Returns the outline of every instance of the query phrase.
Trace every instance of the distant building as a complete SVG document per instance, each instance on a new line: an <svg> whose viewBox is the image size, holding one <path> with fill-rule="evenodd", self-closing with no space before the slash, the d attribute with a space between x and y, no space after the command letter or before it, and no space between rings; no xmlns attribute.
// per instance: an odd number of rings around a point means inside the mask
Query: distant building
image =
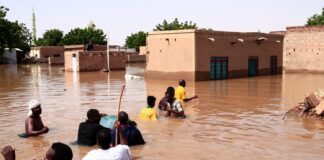
<svg viewBox="0 0 324 160"><path fill-rule="evenodd" d="M139 55L146 55L148 51L147 50L147 46L140 46L139 49Z"/></svg>
<svg viewBox="0 0 324 160"><path fill-rule="evenodd" d="M35 58L35 60L41 63L48 63L49 56L50 57L55 57L57 59L61 59L62 63L63 62L64 56L64 47L62 46L40 46L38 47L31 47L30 54L28 55L32 58Z"/></svg>
<svg viewBox="0 0 324 160"><path fill-rule="evenodd" d="M5 48L2 63L17 64L18 60L17 62L18 57L16 56L18 56L18 52L22 53L23 51L17 48L11 48L13 49Z"/></svg>
<svg viewBox="0 0 324 160"><path fill-rule="evenodd" d="M287 31L272 31L268 34L273 34L285 36L286 32Z"/></svg>
<svg viewBox="0 0 324 160"><path fill-rule="evenodd" d="M147 39L147 60L146 78L169 79L175 80L184 79L192 81L213 80L219 80L223 79L256 76L275 74L282 74L283 35L279 35L260 33L249 33L229 32L202 30L179 30L175 31L167 31L149 32Z"/></svg>
<svg viewBox="0 0 324 160"><path fill-rule="evenodd" d="M135 48L131 48L123 47L117 45L114 45L110 46L110 51L118 51L130 53L137 53Z"/></svg>
<svg viewBox="0 0 324 160"><path fill-rule="evenodd" d="M83 71L97 71L101 70L106 67L107 67L107 46L103 45L93 45L92 49L87 51L87 50L84 45L72 45L68 46L64 46L65 50L65 70L68 71L82 72ZM117 46L110 46L110 53L109 51L110 58L109 62L110 70L114 70L125 69L128 56L129 55L138 54L135 52L128 52L115 49L116 50L113 49Z"/></svg>
<svg viewBox="0 0 324 160"><path fill-rule="evenodd" d="M324 25L319 26L311 26L307 27L303 26L287 27L287 28L284 40L283 63L284 69L288 72L301 71L320 72L324 72Z"/></svg>

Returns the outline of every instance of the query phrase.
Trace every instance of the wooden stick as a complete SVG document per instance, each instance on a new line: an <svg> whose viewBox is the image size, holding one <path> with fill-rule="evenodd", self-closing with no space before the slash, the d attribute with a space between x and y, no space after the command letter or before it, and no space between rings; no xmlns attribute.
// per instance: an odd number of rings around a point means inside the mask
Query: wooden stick
<svg viewBox="0 0 324 160"><path fill-rule="evenodd" d="M121 101L123 94L123 93L125 89L125 85L123 85L121 89L121 93L119 103L117 115L117 122L116 131L115 142L115 146L117 146L118 142L118 135L119 137L118 132L118 126L119 114L121 106Z"/></svg>
<svg viewBox="0 0 324 160"><path fill-rule="evenodd" d="M305 106L302 111L299 115L300 118L307 109Z"/></svg>
<svg viewBox="0 0 324 160"><path fill-rule="evenodd" d="M283 120L285 120L285 118L290 110L286 112L282 119Z"/></svg>

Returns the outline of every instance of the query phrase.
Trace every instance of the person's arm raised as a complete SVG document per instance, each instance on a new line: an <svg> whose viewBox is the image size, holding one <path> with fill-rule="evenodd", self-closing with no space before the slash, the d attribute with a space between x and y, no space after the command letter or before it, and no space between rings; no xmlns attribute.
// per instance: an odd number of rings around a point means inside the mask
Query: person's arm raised
<svg viewBox="0 0 324 160"><path fill-rule="evenodd" d="M116 129L118 130L118 135L120 139L120 144L124 145L128 145L127 141L123 134L122 133L121 125L119 124L118 124Z"/></svg>

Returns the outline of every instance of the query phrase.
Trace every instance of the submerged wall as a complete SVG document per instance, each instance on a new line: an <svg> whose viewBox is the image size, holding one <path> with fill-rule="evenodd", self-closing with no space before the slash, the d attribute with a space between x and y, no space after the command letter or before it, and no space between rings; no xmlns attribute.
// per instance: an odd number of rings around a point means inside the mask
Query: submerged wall
<svg viewBox="0 0 324 160"><path fill-rule="evenodd" d="M194 41L195 30L183 30L179 31L170 31L150 32L147 38L147 61L146 76L147 78L164 79L176 80L177 79L184 79L192 81L196 80L195 79L195 59L194 55L195 51L195 39Z"/></svg>
<svg viewBox="0 0 324 160"><path fill-rule="evenodd" d="M76 58L76 67L77 71L97 71L101 70L107 66L107 52L103 51L91 51L87 52L81 51L66 51L65 54L65 70L68 71L72 71L72 66L73 66L72 62L73 56L74 54ZM110 56L110 69L113 70L125 69L126 65L127 55L122 53L117 54L111 53Z"/></svg>
<svg viewBox="0 0 324 160"><path fill-rule="evenodd" d="M277 74L282 73L282 63L283 35L276 35L261 33L252 33L230 32L206 31L197 31L195 39L196 45L196 80L210 80L210 65L211 57L227 57L228 61L228 78L233 78L248 77L248 67L249 59L253 58L258 60L258 71L257 76L267 75L271 74L270 71L270 62L271 56L277 56Z"/></svg>
<svg viewBox="0 0 324 160"><path fill-rule="evenodd" d="M284 55L283 53L284 61L284 69L288 72L300 71L319 72L324 72L324 62L323 64L324 56L324 25L320 26L316 26L306 27L302 26L296 27L287 27L287 29L284 41Z"/></svg>
<svg viewBox="0 0 324 160"><path fill-rule="evenodd" d="M150 32L147 38L147 59L146 78L168 79L173 80L184 79L192 81L210 80L211 66L211 59L217 57L225 57L227 60L227 74L226 78L232 78L245 77L249 76L248 72L249 58L257 59L257 76L264 75L273 74L270 69L271 60L274 56L276 60L275 74L282 74L283 35L279 35L260 33L220 32L222 31L198 30L179 30L177 31L168 31Z"/></svg>

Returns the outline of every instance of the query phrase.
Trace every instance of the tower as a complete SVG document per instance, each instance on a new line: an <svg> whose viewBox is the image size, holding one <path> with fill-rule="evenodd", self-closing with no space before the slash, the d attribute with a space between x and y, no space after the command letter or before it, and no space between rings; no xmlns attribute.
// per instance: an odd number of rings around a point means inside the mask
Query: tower
<svg viewBox="0 0 324 160"><path fill-rule="evenodd" d="M33 45L35 45L36 39L36 21L34 9L32 11L32 39Z"/></svg>

